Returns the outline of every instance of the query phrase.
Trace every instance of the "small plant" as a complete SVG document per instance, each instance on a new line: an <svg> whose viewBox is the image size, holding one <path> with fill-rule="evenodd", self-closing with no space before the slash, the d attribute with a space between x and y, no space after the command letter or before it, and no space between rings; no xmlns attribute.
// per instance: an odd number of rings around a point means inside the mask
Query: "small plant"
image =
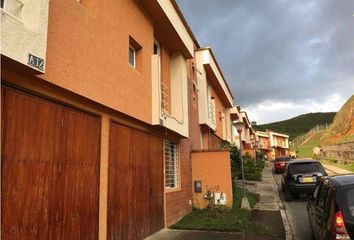
<svg viewBox="0 0 354 240"><path fill-rule="evenodd" d="M221 214L223 209L223 207L215 204L215 192L218 192L219 190L219 186L211 187L213 188L208 188L208 186L206 186L206 193L204 194L204 198L207 202L207 210L210 217L215 217Z"/></svg>

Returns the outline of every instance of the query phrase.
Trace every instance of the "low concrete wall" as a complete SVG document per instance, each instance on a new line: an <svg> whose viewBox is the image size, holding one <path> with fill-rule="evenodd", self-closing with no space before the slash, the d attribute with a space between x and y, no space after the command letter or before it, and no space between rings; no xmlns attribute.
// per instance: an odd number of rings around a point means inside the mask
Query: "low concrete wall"
<svg viewBox="0 0 354 240"><path fill-rule="evenodd" d="M192 162L192 174L193 196L193 206L197 208L205 208L207 205L207 201L203 198L208 188L219 188L214 192L222 192L226 194L226 206L231 208L233 203L232 190L232 182L231 173L230 158L230 154L228 150L220 150L218 151L208 151L192 152L191 156ZM201 181L202 187L202 193L195 193L194 185L194 181Z"/></svg>
<svg viewBox="0 0 354 240"><path fill-rule="evenodd" d="M327 146L323 147L321 152L320 153L320 157L324 159L331 160L336 160L341 162L345 162L345 161L354 163L354 142L348 142L350 143L339 144Z"/></svg>

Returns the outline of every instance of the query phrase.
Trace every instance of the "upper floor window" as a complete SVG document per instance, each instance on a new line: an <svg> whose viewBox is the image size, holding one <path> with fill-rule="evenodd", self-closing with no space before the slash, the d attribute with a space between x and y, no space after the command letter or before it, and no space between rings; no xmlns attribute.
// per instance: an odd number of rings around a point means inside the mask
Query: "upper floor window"
<svg viewBox="0 0 354 240"><path fill-rule="evenodd" d="M131 46L129 46L129 62L135 69L136 64L135 55L135 49Z"/></svg>
<svg viewBox="0 0 354 240"><path fill-rule="evenodd" d="M161 49L160 51L160 45L158 41L155 40L153 46L153 54L157 55L161 55L160 54Z"/></svg>
<svg viewBox="0 0 354 240"><path fill-rule="evenodd" d="M142 47L133 37L129 36L129 41L128 58L129 64L140 72L142 72L143 66L142 51Z"/></svg>
<svg viewBox="0 0 354 240"><path fill-rule="evenodd" d="M24 5L24 2L21 0L1 0L1 8L2 8L8 13L12 15L17 18L22 20L22 13Z"/></svg>

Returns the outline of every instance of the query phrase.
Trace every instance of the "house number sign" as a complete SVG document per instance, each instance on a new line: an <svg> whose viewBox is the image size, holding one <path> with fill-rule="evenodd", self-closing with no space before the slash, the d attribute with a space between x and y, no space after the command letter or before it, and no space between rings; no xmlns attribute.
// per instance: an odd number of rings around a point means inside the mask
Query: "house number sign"
<svg viewBox="0 0 354 240"><path fill-rule="evenodd" d="M44 69L44 60L29 53L28 58L28 64L38 69L43 71Z"/></svg>

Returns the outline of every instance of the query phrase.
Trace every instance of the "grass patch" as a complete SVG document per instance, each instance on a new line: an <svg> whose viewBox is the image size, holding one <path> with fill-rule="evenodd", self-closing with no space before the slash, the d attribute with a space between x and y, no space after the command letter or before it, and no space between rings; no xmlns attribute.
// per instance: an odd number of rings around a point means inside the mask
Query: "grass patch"
<svg viewBox="0 0 354 240"><path fill-rule="evenodd" d="M327 160L329 161L320 161L323 162L325 164L331 165L337 167L354 173L354 164L350 163L347 164L336 162L332 160Z"/></svg>
<svg viewBox="0 0 354 240"><path fill-rule="evenodd" d="M207 230L229 232L244 232L249 233L255 235L261 235L274 236L275 230L263 224L250 221L252 212L244 209L240 209L241 201L243 194L243 190L239 188L235 187L233 190L234 200L233 204L233 208L221 208L217 210L212 211L207 209L200 210L198 209L194 209L193 212L186 216L179 222L171 227L175 229L200 230ZM255 205L257 201L257 195L246 191L246 195L249 200L251 208Z"/></svg>
<svg viewBox="0 0 354 240"><path fill-rule="evenodd" d="M321 138L325 133L325 131L321 131L317 133L316 133L305 143L303 145L297 146L297 154L298 158L313 157L313 148L317 146L320 146Z"/></svg>
<svg viewBox="0 0 354 240"><path fill-rule="evenodd" d="M200 230L212 230L216 231L237 232L243 232L246 227L251 215L251 211L246 210L242 209L224 209L217 215L211 214L207 209L199 210L195 209L192 213L184 217L181 221L171 227L177 229Z"/></svg>
<svg viewBox="0 0 354 240"><path fill-rule="evenodd" d="M233 208L236 209L240 208L241 207L241 203L243 196L243 189L238 187L234 187L233 190ZM257 202L257 198L256 194L250 192L246 190L246 197L248 198L250 205L251 208L253 208Z"/></svg>

